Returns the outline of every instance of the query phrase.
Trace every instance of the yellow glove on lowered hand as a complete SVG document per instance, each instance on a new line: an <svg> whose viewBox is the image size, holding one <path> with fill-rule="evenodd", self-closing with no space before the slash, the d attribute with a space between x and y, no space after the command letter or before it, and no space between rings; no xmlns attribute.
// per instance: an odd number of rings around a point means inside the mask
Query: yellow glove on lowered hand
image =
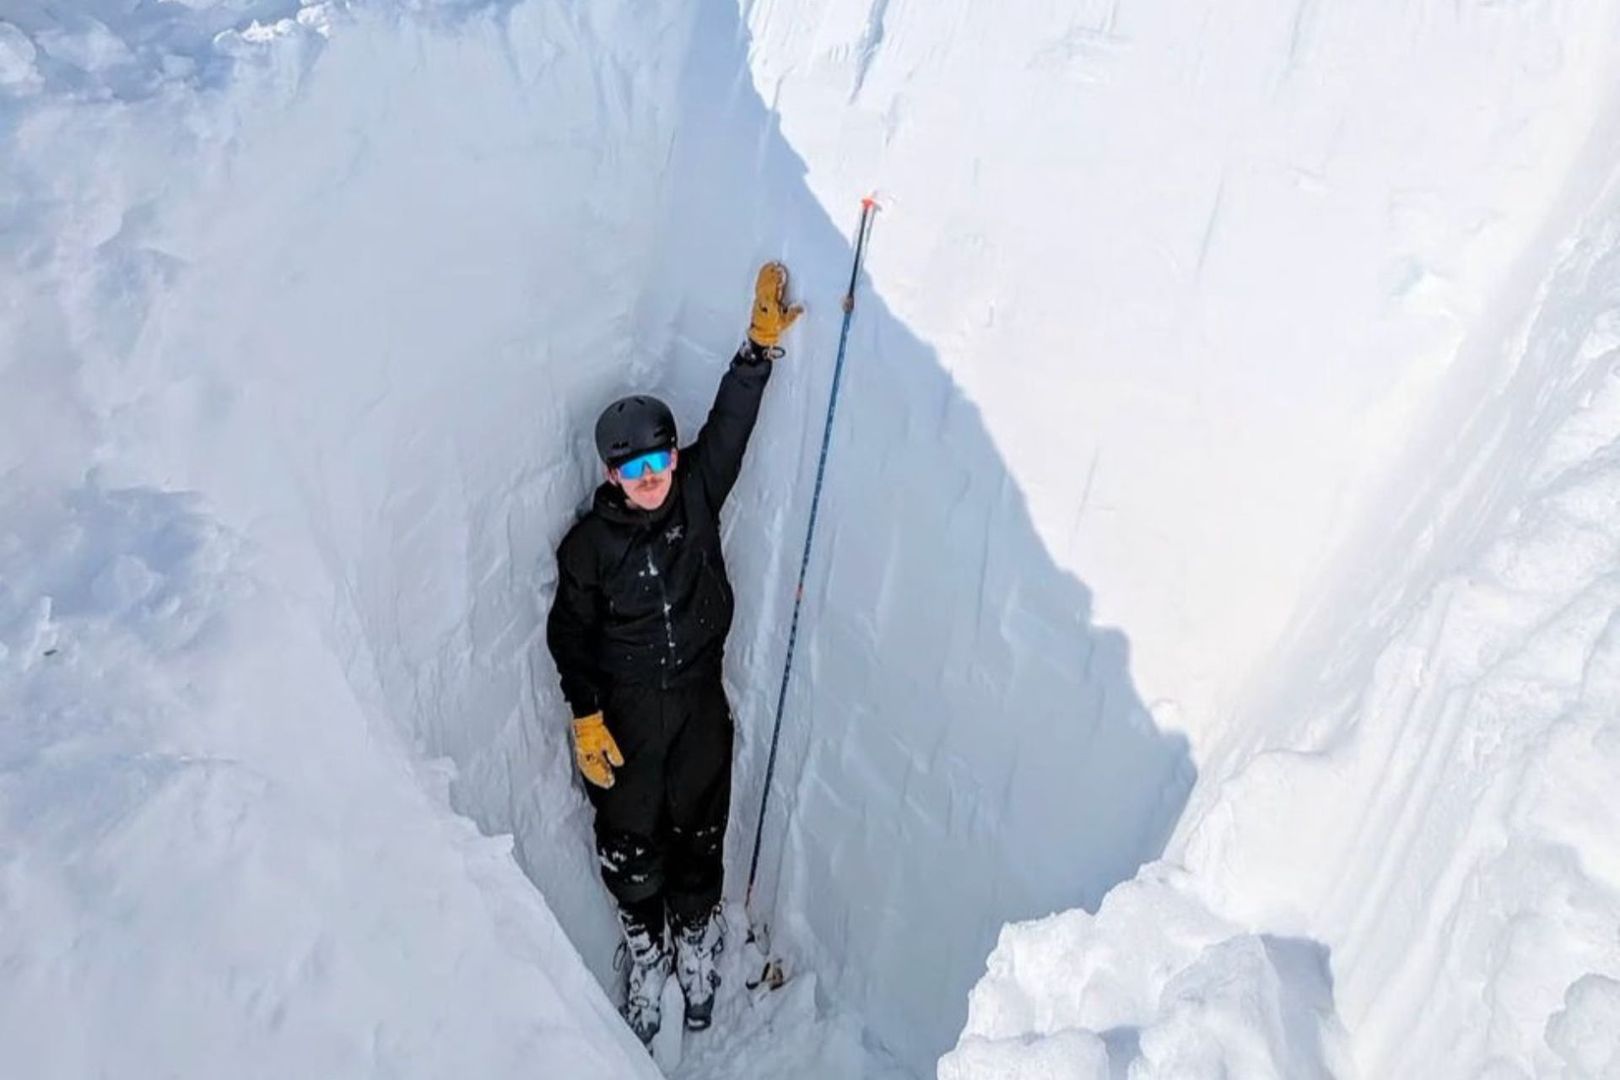
<svg viewBox="0 0 1620 1080"><path fill-rule="evenodd" d="M747 337L757 345L768 348L777 346L781 337L803 312L802 305L787 306L786 293L788 281L788 270L781 262L773 261L762 266L757 275L751 321Z"/></svg>
<svg viewBox="0 0 1620 1080"><path fill-rule="evenodd" d="M611 767L624 765L622 754L607 727L600 711L589 716L574 720L572 725L575 741L576 761L581 772L589 782L604 789L612 787L615 781Z"/></svg>

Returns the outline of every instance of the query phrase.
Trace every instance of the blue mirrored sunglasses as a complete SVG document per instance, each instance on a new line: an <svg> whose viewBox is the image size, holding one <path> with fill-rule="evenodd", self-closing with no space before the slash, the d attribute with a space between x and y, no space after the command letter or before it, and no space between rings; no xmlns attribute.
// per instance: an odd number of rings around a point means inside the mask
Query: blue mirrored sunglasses
<svg viewBox="0 0 1620 1080"><path fill-rule="evenodd" d="M641 455L618 466L618 472L621 479L628 480L637 480L651 472L662 472L670 467L672 459L671 451L661 450Z"/></svg>

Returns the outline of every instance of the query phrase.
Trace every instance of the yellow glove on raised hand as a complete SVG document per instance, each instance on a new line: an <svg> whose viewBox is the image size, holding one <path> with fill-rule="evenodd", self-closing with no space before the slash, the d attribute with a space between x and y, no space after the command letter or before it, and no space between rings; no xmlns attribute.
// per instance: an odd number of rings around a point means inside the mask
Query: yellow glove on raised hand
<svg viewBox="0 0 1620 1080"><path fill-rule="evenodd" d="M747 337L757 345L768 348L777 346L781 337L803 312L802 305L787 306L786 293L788 278L787 268L781 262L773 261L762 266L757 275L751 321Z"/></svg>
<svg viewBox="0 0 1620 1080"><path fill-rule="evenodd" d="M581 772L589 782L604 789L612 787L615 781L611 767L624 765L622 755L613 737L606 727L602 712L574 720L572 725L575 741L576 761Z"/></svg>

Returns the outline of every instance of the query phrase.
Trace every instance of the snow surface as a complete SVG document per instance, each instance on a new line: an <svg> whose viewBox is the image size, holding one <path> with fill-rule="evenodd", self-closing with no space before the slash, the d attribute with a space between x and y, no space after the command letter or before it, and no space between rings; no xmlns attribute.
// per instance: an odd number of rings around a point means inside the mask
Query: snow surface
<svg viewBox="0 0 1620 1080"><path fill-rule="evenodd" d="M739 337L752 267L784 257L811 312L793 333L726 523L740 607L726 672L740 728L728 889L740 900L859 196L876 187L884 200L862 288L755 911L795 978L781 992L748 991L737 903L717 1030L653 1048L668 1076L916 1075L969 1076L1614 1075L1620 936L1613 806L1617 285L1614 193L1620 8L1611 3L1264 3L1234 19L1228 5L857 0L325 3L0 0L0 521L0 1036L28 1075L652 1074L609 1005L615 923L595 870L553 670L539 642L555 543L596 476L588 427L601 403L634 387L667 395L690 431Z"/></svg>
<svg viewBox="0 0 1620 1080"><path fill-rule="evenodd" d="M1354 1033L1354 1062L1363 1075L1616 1077L1620 1062L1616 975L1620 973L1620 805L1612 782L1620 759L1620 269L1620 172L1610 151L1608 183L1542 285L1509 355L1511 372L1458 433L1404 545L1417 568L1403 568L1356 611L1367 626L1358 634L1340 624L1307 689L1287 710L1217 785L1207 779L1166 858L1109 894L1095 918L1079 911L1007 929L973 997L967 1030L940 1075L968 1075L987 1054L1002 1053L1036 1076L1038 1056L1113 1032L1112 1065L1134 1076L1347 1074L1343 1031ZM1291 971L1276 962L1273 934L1314 956ZM1274 970L1256 964L1255 940L1266 942Z"/></svg>

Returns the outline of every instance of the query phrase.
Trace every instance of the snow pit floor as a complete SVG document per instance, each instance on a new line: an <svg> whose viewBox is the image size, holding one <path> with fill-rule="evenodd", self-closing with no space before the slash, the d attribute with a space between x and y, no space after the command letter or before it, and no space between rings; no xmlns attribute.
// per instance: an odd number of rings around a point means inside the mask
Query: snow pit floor
<svg viewBox="0 0 1620 1080"><path fill-rule="evenodd" d="M763 984L750 989L746 984L760 974L760 954L745 942L747 921L739 904L726 905L727 943L720 965L722 980L712 1029L700 1033L684 1032L679 1022L683 1002L678 985L672 978L666 985L662 1009L667 1021L650 1048L654 1060L670 1080L746 1080L766 1076L795 1080L814 1080L831 1077L866 1077L875 1080L902 1080L915 1074L863 1045L862 1028L854 1013L830 1013L816 1003L818 981L814 972L796 972L777 990Z"/></svg>

